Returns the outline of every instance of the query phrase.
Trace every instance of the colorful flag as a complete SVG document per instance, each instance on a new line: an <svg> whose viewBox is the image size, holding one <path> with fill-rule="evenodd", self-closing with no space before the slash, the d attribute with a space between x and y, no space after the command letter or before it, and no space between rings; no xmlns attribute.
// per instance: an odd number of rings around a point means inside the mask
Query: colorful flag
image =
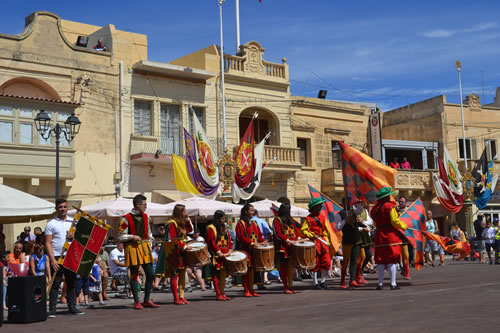
<svg viewBox="0 0 500 333"><path fill-rule="evenodd" d="M219 185L213 186L206 182L202 175L198 166L197 159L198 161L196 143L192 136L184 128L184 135L186 151L186 167L191 181L193 185L202 195L207 196L211 196L217 193Z"/></svg>
<svg viewBox="0 0 500 333"><path fill-rule="evenodd" d="M382 188L389 186L394 188L394 177L397 172L397 170L384 165L356 149L351 147L343 142L339 142L342 156L342 163L345 195L347 205L354 205L359 199L371 203L376 201L376 192Z"/></svg>
<svg viewBox="0 0 500 333"><path fill-rule="evenodd" d="M342 242L342 232L336 229L335 217L341 210L342 212L342 207L334 201L329 198L322 193L317 190L310 185L308 185L311 198L321 198L327 201L322 204L322 209L320 214L328 221L327 226L330 236L330 242L335 252L339 249L340 245Z"/></svg>
<svg viewBox="0 0 500 333"><path fill-rule="evenodd" d="M459 260L470 255L471 250L470 245L466 242L462 242L457 240L453 240L449 238L434 234L424 231L421 232L427 237L427 239L436 241L445 251L451 253L455 254L459 254L458 260Z"/></svg>
<svg viewBox="0 0 500 333"><path fill-rule="evenodd" d="M254 176L246 188L241 188L235 183L233 184L232 193L233 198L233 202L237 203L241 200L247 200L251 198L256 192L260 185L261 179L261 175L262 171L266 164L263 163L264 157L264 153L265 143L267 136L254 148L255 158L255 165Z"/></svg>
<svg viewBox="0 0 500 333"><path fill-rule="evenodd" d="M498 177L498 175L493 176L493 168L494 164L493 159L488 165L486 150L489 146L486 146L482 153L480 158L473 170L472 174L475 179L474 194L474 202L479 209L483 208L487 205L490 200L492 193L495 189Z"/></svg>
<svg viewBox="0 0 500 333"><path fill-rule="evenodd" d="M88 277L91 271L96 258L106 237L109 226L103 222L98 220L91 216L84 217L77 213L74 218L76 225L72 230L74 237L70 245L67 241L63 247L67 250L64 257L59 259L59 263L63 265L66 268L78 274L84 279ZM87 215L84 211L82 215Z"/></svg>
<svg viewBox="0 0 500 333"><path fill-rule="evenodd" d="M444 153L444 158L442 162L438 157L439 172L439 176L433 172L433 181L436 194L439 201L444 208L449 211L455 213L459 212L462 208L464 196L463 192L462 181L461 182L462 177L455 163L451 158L448 151L444 145L443 149Z"/></svg>
<svg viewBox="0 0 500 333"><path fill-rule="evenodd" d="M209 186L214 187L218 186L219 182L219 176L218 169L216 165L218 158L217 154L211 147L209 139L198 118L192 107L190 105L190 109L192 113L192 117L194 125L194 137L196 145L196 152L198 169L201 175L204 180Z"/></svg>
<svg viewBox="0 0 500 333"><path fill-rule="evenodd" d="M181 192L189 193L198 195L201 194L198 190L193 184L190 177L187 169L186 160L182 157L172 154L173 162L173 167L174 171L175 183L177 190Z"/></svg>
<svg viewBox="0 0 500 333"><path fill-rule="evenodd" d="M251 120L249 125L244 135L241 140L240 145L233 158L236 162L237 166L235 176L235 184L240 188L244 188L248 187L255 174L254 142L254 116Z"/></svg>
<svg viewBox="0 0 500 333"><path fill-rule="evenodd" d="M400 220L405 223L408 227L404 234L410 243L416 251L415 256L415 267L418 271L423 264L424 260L424 256L425 238L422 233L426 229L425 225L426 219L425 208L420 198L417 198L400 216Z"/></svg>

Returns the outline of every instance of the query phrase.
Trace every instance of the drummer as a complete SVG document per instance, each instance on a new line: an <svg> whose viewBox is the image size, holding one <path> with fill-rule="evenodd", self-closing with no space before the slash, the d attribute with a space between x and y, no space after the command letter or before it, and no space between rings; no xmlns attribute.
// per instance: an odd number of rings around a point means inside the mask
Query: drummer
<svg viewBox="0 0 500 333"><path fill-rule="evenodd" d="M322 204L326 201L321 198L314 198L309 202L308 206L310 213L303 221L301 230L304 235L316 243L316 266L313 271L314 289L328 289L326 282L326 278L331 267L331 258L329 249L330 245L329 238L329 233L324 216L320 215ZM318 279L317 275L320 270L322 272L320 285L318 283Z"/></svg>
<svg viewBox="0 0 500 333"><path fill-rule="evenodd" d="M231 237L226 227L226 222L225 213L219 210L214 213L212 224L208 225L207 232L207 240L208 248L212 256L211 274L216 294L216 300L223 301L229 300L231 299L224 294L226 275L226 271L224 265L224 258L232 248Z"/></svg>
<svg viewBox="0 0 500 333"><path fill-rule="evenodd" d="M293 294L297 293L293 289L294 268L290 260L292 252L291 249L291 242L297 239L293 225L293 220L290 214L291 209L290 205L283 203L279 208L278 214L273 221L274 239L275 247L277 255L279 267L280 276L283 282L284 288L284 292L287 294Z"/></svg>
<svg viewBox="0 0 500 333"><path fill-rule="evenodd" d="M170 276L170 283L172 292L174 299L174 304L180 305L189 303L184 297L186 273L186 268L183 259L182 252L186 245L187 238L187 234L193 232L193 227L184 205L176 204L172 214L172 219L169 220L166 227L167 231L165 237L170 244L178 246L178 250L174 248L169 249L165 248L165 252L174 251L179 251L175 257L171 255L166 254L166 257L172 260L166 259L165 272L166 276ZM179 285L179 296L177 293L178 287ZM179 284L177 283L179 278Z"/></svg>
<svg viewBox="0 0 500 333"><path fill-rule="evenodd" d="M264 239L260 230L257 224L254 220L250 220L254 212L254 207L250 204L246 203L242 208L240 218L236 226L237 241L238 249L246 253L248 258L248 269L247 274L243 275L242 280L243 278L244 296L247 297L256 297L261 296L254 291L254 279L255 269L253 264L252 255L253 255L252 251L255 244L264 242Z"/></svg>

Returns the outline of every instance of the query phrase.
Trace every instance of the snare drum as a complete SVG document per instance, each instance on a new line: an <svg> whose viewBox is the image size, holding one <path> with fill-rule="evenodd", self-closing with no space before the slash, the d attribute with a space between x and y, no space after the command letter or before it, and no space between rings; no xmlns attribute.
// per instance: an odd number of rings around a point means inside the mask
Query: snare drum
<svg viewBox="0 0 500 333"><path fill-rule="evenodd" d="M229 275L235 276L246 275L248 267L248 261L247 256L244 252L238 251L232 251L228 256L224 257L224 265L225 269Z"/></svg>
<svg viewBox="0 0 500 333"><path fill-rule="evenodd" d="M210 263L210 257L207 244L202 242L192 242L187 244L184 252L184 262L186 266L191 267L201 267L206 265Z"/></svg>
<svg viewBox="0 0 500 333"><path fill-rule="evenodd" d="M301 242L296 242L292 243L292 260L294 267L305 269L314 269L316 265L316 243L309 241L305 241Z"/></svg>
<svg viewBox="0 0 500 333"><path fill-rule="evenodd" d="M266 272L270 271L274 269L274 257L275 255L274 250L274 246L270 244L256 244L253 250L253 261L252 265L254 266L256 271L261 272Z"/></svg>

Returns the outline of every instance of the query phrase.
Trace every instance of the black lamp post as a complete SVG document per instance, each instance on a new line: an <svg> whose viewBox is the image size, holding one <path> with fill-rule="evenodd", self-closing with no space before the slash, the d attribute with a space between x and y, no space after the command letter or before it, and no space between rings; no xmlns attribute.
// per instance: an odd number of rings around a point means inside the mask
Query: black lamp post
<svg viewBox="0 0 500 333"><path fill-rule="evenodd" d="M68 143L72 141L78 133L80 128L81 123L77 116L74 115L74 113L70 115L62 126L58 122L51 128L51 120L49 115L44 110L40 110L35 119L35 125L37 130L40 134L42 138L46 140L52 135L56 140L56 189L55 200L59 199L59 151L60 139L62 133L68 142Z"/></svg>

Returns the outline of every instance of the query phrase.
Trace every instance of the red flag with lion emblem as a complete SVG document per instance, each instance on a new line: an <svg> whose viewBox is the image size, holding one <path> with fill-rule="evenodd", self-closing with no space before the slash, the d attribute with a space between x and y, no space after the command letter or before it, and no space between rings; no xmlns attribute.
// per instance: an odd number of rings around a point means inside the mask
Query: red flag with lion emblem
<svg viewBox="0 0 500 333"><path fill-rule="evenodd" d="M250 183L254 175L255 168L254 149L254 116L252 119L244 135L241 140L240 145L234 156L234 160L235 160L237 164L237 168L235 176L235 183L241 188L246 188Z"/></svg>

